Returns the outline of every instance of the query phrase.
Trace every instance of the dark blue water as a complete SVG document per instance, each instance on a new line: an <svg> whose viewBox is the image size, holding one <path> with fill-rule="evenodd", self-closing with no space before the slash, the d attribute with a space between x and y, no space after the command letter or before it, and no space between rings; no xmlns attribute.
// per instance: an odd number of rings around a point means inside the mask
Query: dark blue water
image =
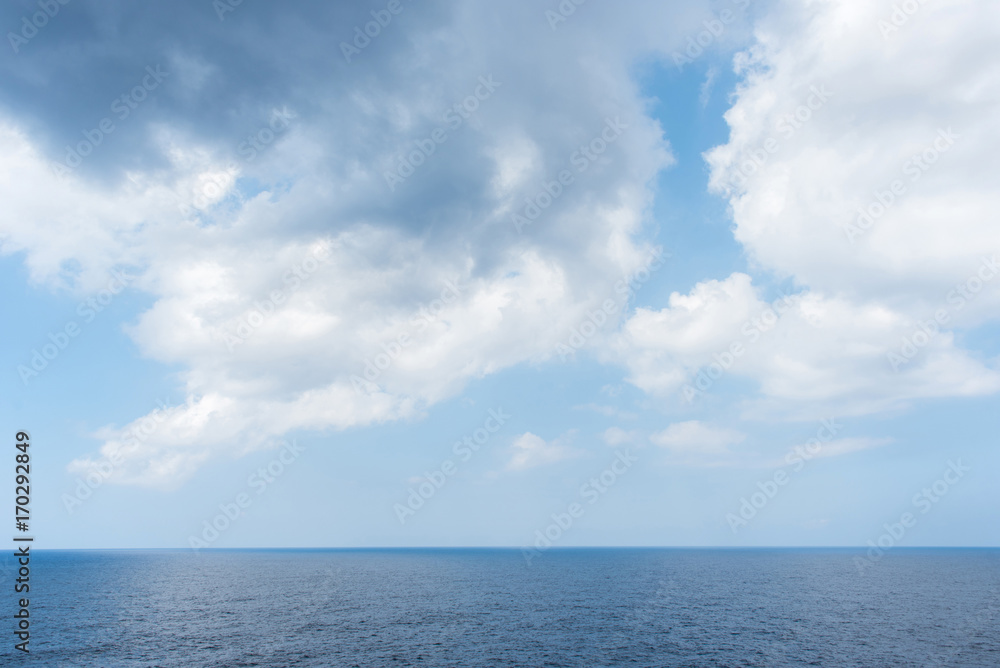
<svg viewBox="0 0 1000 668"><path fill-rule="evenodd" d="M89 667L398 666L512 667L627 666L1000 666L1000 550L892 550L861 574L853 559L864 553L856 550L650 550L553 550L535 558L529 568L518 550L212 551L38 552L32 560L32 636L30 657L13 656L10 632L0 655L3 666Z"/></svg>

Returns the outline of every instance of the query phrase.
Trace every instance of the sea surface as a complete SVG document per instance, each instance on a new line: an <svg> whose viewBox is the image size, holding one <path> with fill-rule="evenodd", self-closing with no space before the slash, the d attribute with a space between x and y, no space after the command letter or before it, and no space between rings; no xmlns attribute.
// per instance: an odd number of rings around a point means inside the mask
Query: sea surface
<svg viewBox="0 0 1000 668"><path fill-rule="evenodd" d="M331 550L43 551L32 554L30 604L32 616L31 656L14 653L11 615L0 656L2 666L89 667L206 667L403 666L506 667L911 666L1000 667L1000 550L893 549L872 561L860 550L551 549L527 563L520 550L476 549ZM12 592L3 604L13 610Z"/></svg>

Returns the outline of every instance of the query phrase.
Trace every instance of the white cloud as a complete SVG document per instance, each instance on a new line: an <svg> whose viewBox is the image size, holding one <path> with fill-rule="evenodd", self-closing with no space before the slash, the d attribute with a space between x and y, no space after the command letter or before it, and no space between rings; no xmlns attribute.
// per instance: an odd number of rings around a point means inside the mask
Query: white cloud
<svg viewBox="0 0 1000 668"><path fill-rule="evenodd" d="M619 419L628 420L637 418L637 414L629 411L622 411L619 407L611 405L592 403L582 405L574 406L574 410L585 410L594 412L607 417L614 417Z"/></svg>
<svg viewBox="0 0 1000 668"><path fill-rule="evenodd" d="M749 275L737 273L722 281L711 280L698 284L687 296L675 292L670 295L668 306L658 311L639 308L625 324L617 345L624 356L631 373L630 380L643 390L662 393L675 392L702 366L712 361L712 356L730 348L733 342L741 339L740 326L767 306L756 298Z"/></svg>
<svg viewBox="0 0 1000 668"><path fill-rule="evenodd" d="M611 427L604 431L601 435L602 440L608 445L612 447L618 447L622 445L634 442L639 438L639 432L635 430L631 430L627 431L618 427Z"/></svg>
<svg viewBox="0 0 1000 668"><path fill-rule="evenodd" d="M726 117L731 132L729 142L706 153L713 190L726 195L732 208L735 238L743 245L754 267L794 282L801 298L757 339L742 333L747 319L767 308L746 274L701 282L687 295L672 294L668 308L638 311L626 324L617 346L635 386L667 396L709 371L734 342L747 350L725 373L755 380L762 393L746 403L746 415L811 417L868 413L900 408L919 398L984 395L1000 390L996 362L961 347L955 332L995 321L1000 310L1000 280L989 266L1000 249L994 218L1000 203L991 168L1000 149L1000 130L993 121L1000 113L1000 46L991 27L1000 21L1000 6L961 0L924 4L900 29L883 36L878 24L893 11L876 3L789 0L768 6L755 29L756 43L734 61L745 78ZM942 312L948 321L909 359L894 365L888 354L900 352L934 314ZM883 214L857 235L858 206L878 212L879 196L886 203ZM901 194L891 194L893 181L900 181Z"/></svg>
<svg viewBox="0 0 1000 668"><path fill-rule="evenodd" d="M138 277L131 287L148 295L153 303L126 328L142 355L179 368L185 397L155 435L127 449L121 444L132 425L106 431L100 451L73 464L80 471L113 452L125 458L111 480L146 485L175 486L212 457L237 456L295 429L336 429L411 416L460 391L465 383L519 363L545 361L586 312L608 297L616 280L640 267L649 250L634 239L648 217L654 179L673 157L631 74L635 58L678 48L708 11L707 3L645 3L627 8L594 6L554 34L533 2L511 2L495 8L442 9L431 23L409 14L405 40L387 35L347 69L314 59L284 62L281 77L243 68L265 54L329 52L333 9L317 6L316 21L291 20L291 33L265 9L240 13L246 29L268 30L272 39L225 41L203 34L203 49L156 52L145 42L117 45L116 52L166 63L171 73L154 97L104 141L76 172L59 181L48 167L65 152L20 129L45 123L17 106L0 126L0 194L6 204L0 227L3 253L22 252L33 280L90 294L104 286L108 269L127 265ZM616 116L628 127L522 235L515 232L510 216L562 169L572 168L571 156ZM442 116L489 74L502 84L408 181L391 193L383 175L444 121ZM276 110L292 110L293 124L250 158L237 148L247 134L263 128ZM107 63L82 63L88 97L114 96L122 83ZM351 381L388 348L394 350L401 336L408 342L375 380L378 389L357 392ZM292 290L285 278L320 243L331 247L329 260ZM231 352L227 343L275 290L284 298ZM62 112L70 129L51 128L56 136L79 142L79 128L108 112L100 107L81 118ZM418 322L449 281L462 288L432 321ZM209 106L239 127L212 125L202 111ZM70 83L54 80L49 89L62 94ZM508 36L516 32L525 39L512 51ZM461 42L439 37L448 33L474 36Z"/></svg>
<svg viewBox="0 0 1000 668"><path fill-rule="evenodd" d="M758 45L737 61L747 78L726 118L731 128L730 142L707 153L714 186L721 191L735 182L747 181L731 193L736 236L757 263L824 294L841 295L859 304L878 299L913 317L925 317L941 305L950 288L973 272L984 257L1000 250L993 219L1000 202L989 168L1000 148L1000 131L992 120L1000 111L1000 69L994 27L1000 18L1000 5L965 0L927 3L899 30L883 38L877 22L888 18L892 8L874 3L824 2L781 2L757 26ZM995 316L1000 299L1000 283L994 284L955 318L961 323L976 323ZM889 204L884 214L851 243L845 230L881 195ZM905 192L892 196L890 184L898 179ZM763 166L750 169L754 156L765 157ZM771 137L777 150L760 153ZM957 137L946 142L941 136L950 128ZM821 104L816 89L831 93ZM914 105L932 95L934 103ZM799 121L787 120L798 111Z"/></svg>
<svg viewBox="0 0 1000 668"><path fill-rule="evenodd" d="M506 468L512 471L521 471L536 467L554 463L577 456L577 452L566 443L572 435L565 435L549 442L530 432L526 432L515 439L511 446L512 454Z"/></svg>
<svg viewBox="0 0 1000 668"><path fill-rule="evenodd" d="M670 451L675 454L694 455L711 455L728 454L730 446L740 444L747 437L742 432L727 428L717 427L694 420L671 424L667 429L651 434L649 438L651 442Z"/></svg>
<svg viewBox="0 0 1000 668"><path fill-rule="evenodd" d="M543 362L622 277L643 263L647 249L634 239L649 217L654 177L672 161L669 146L632 77L635 61L680 49L709 13L709 3L593 4L552 32L533 2L444 11L427 25L409 14L408 38L394 43L387 33L340 77L293 62L280 82L241 69L291 35L264 13L242 12L241 20L274 27L272 42L244 40L173 59L178 92L163 83L157 98L97 149L129 151L128 168L105 168L97 152L76 174L57 180L48 167L63 152L23 129L45 124L27 106L0 120L0 251L22 254L33 281L90 294L106 286L108 269L129 266L152 304L126 329L143 355L179 368L186 398L151 438L123 451L123 432L108 431L100 451L126 457L113 480L151 485L176 485L211 457L240 455L295 429L337 429L416 415L476 379L523 362ZM1000 6L953 0L927 4L900 30L883 39L876 24L889 10L874 4L791 0L767 6L757 30L757 45L737 61L747 78L727 116L732 139L707 155L717 189L732 181L745 160L775 135L781 146L730 198L737 237L757 268L794 281L802 297L764 329L751 324L771 307L745 273L705 280L660 308L639 309L627 322L612 346L634 385L656 395L675 393L739 342L747 351L728 372L756 381L762 394L746 410L848 414L894 408L916 398L983 394L1000 390L1000 375L944 330L896 373L885 356L937 309L950 308L949 328L975 325L997 317L1000 279L958 309L945 300L949 289L975 272L983 255L1000 250L992 218L1000 203L990 166L1000 147L996 25ZM406 183L390 194L382 174L441 122L441 115L490 72L503 84ZM521 235L509 217L614 116L625 119L629 129ZM252 160L232 161L241 135L220 139L220 130L189 110L193 90L225 118L255 119L258 127L277 109L295 109L294 125ZM843 228L895 178L905 179L907 191L852 245ZM903 164L949 126L960 136L917 182L908 181ZM226 340L275 289L285 298L231 353ZM826 86L833 94L789 137L779 122L809 100L810 86ZM331 37L310 22L293 21L297 52L328 51ZM319 244L329 244L331 258L292 290L285 277ZM350 379L396 346L392 365L376 374L377 389L357 392ZM450 281L461 291L430 320L420 318ZM204 196L197 212L177 207L194 195ZM72 119L70 135L97 118ZM512 51L508 37L515 31L526 38ZM79 72L115 72L83 63ZM932 91L935 103L912 109ZM443 29L469 40L442 39Z"/></svg>
<svg viewBox="0 0 1000 668"><path fill-rule="evenodd" d="M954 335L944 328L919 348L911 359L894 367L888 354L901 349L903 338L912 338L921 323L881 301L861 303L808 291L769 304L759 299L747 275L735 274L724 281L710 281L697 285L689 295L671 295L669 306L659 311L640 309L626 323L616 345L636 387L685 403L718 391L718 380L731 375L756 381L761 392L746 401L745 418L788 417L811 419L830 414L853 415L896 409L915 399L988 394L1000 390L1000 374L972 353L956 348Z"/></svg>

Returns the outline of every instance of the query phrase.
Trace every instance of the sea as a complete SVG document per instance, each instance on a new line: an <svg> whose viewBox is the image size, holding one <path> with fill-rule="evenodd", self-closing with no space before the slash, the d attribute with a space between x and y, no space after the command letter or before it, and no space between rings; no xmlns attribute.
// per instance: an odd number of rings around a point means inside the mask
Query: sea
<svg viewBox="0 0 1000 668"><path fill-rule="evenodd" d="M520 549L381 549L33 551L30 580L30 654L14 651L13 592L6 598L10 611L0 662L3 666L88 667L462 667L739 667L806 666L907 667L943 666L997 668L1000 664L1000 549L893 549L875 552L862 549L551 549L527 559Z"/></svg>

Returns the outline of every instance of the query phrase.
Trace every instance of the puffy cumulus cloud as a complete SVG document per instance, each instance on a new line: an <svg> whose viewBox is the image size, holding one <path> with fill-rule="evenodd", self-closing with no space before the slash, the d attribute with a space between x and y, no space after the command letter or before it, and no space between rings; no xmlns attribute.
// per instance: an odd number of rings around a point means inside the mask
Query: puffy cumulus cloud
<svg viewBox="0 0 1000 668"><path fill-rule="evenodd" d="M727 428L713 426L700 421L695 420L671 424L668 428L650 435L650 441L676 454L706 454L711 455L729 453L729 447L743 442L746 436L741 432Z"/></svg>
<svg viewBox="0 0 1000 668"><path fill-rule="evenodd" d="M648 392L672 398L681 403L697 402L717 390L717 383L729 374L756 382L760 392L744 400L746 417L789 417L813 420L828 414L855 415L900 408L914 399L980 395L1000 391L1000 374L973 353L957 348L954 334L948 331L956 306L945 304L928 318L912 318L874 299L860 304L842 296L831 296L811 291L785 295L771 302L762 301L747 275L737 273L724 280L698 283L688 295L672 294L668 306L660 310L639 309L623 326L614 346L629 370L629 381Z"/></svg>
<svg viewBox="0 0 1000 668"><path fill-rule="evenodd" d="M759 316L767 307L756 295L750 275L735 273L724 280L710 280L697 284L689 294L672 293L667 306L659 310L640 308L628 319L615 343L616 348L622 353L631 372L630 381L645 391L664 394L678 391L702 367L712 362L714 356L728 352L734 343L740 343L742 326L755 316Z"/></svg>
<svg viewBox="0 0 1000 668"><path fill-rule="evenodd" d="M755 44L734 59L743 80L725 117L730 127L729 141L704 155L711 168L710 187L730 200L735 237L744 247L754 268L794 281L800 294L763 328L752 321L767 309L745 274L701 282L687 295L672 294L668 308L638 311L627 323L618 342L633 383L649 392L670 393L684 387L688 399L704 396L725 373L755 380L762 393L747 402L747 414L780 413L814 418L826 413L855 414L898 408L913 399L993 393L1000 388L995 362L959 347L953 332L995 320L1000 302L994 212L1000 204L990 168L1000 147L1000 132L993 120L1000 111L1000 72L994 26L1000 18L1000 6L961 0L932 3L904 3L910 10L870 3L788 0L769 6L755 28ZM744 352L732 356L734 343Z"/></svg>
<svg viewBox="0 0 1000 668"><path fill-rule="evenodd" d="M956 347L954 335L929 319L913 319L873 300L859 304L844 298L807 294L779 321L772 333L762 334L758 344L749 348L742 372L760 382L761 397L748 401L747 414L761 416L785 413L811 419L820 417L822 409L840 415L858 415L906 407L912 400L988 394L1000 390L1000 374L975 354Z"/></svg>
<svg viewBox="0 0 1000 668"><path fill-rule="evenodd" d="M239 7L221 22L205 3L193 0L150 9L73 2L60 11L59 40L36 40L0 67L2 118L0 249L22 254L34 281L87 293L106 287L109 270L125 267L154 302L126 328L143 355L179 367L187 398L149 438L131 443L127 427L103 432L101 451L74 464L83 469L115 454L116 480L151 485L176 485L207 459L267 446L289 430L341 428L415 416L475 379L522 362L541 362L649 256L638 241L653 198L648 184L671 162L670 148L631 75L637 59L670 59L711 16L710 3L586 3L553 30L539 5L525 0L486 7L432 1L408 7L348 64L336 46L369 18L369 7L323 2ZM885 37L878 26L891 10L855 3L789 1L768 5L756 28L756 45L736 60L745 79L727 116L732 139L708 154L713 189L728 193L738 239L757 268L793 279L801 295L779 309L762 298L746 274L706 280L664 307L638 310L599 358L623 360L633 384L658 395L714 384L714 365L757 382L762 392L746 410L845 414L887 409L915 398L980 394L1000 388L995 369L956 345L951 329L979 324L996 314L1000 281L980 282L973 294L954 296L997 248L989 217L997 203L988 167L997 147L995 41L989 31L1000 9L973 1L929 3ZM50 168L87 140L106 117L115 124L72 172L57 178ZM114 101L133 94L149 66L169 73L123 118ZM919 328L942 309L948 321L915 343ZM572 173L571 184L553 187L563 169ZM519 231L513 221L538 210ZM15 25L17 7L0 10Z"/></svg>
<svg viewBox="0 0 1000 668"><path fill-rule="evenodd" d="M1000 147L1000 132L992 120L1000 111L1000 69L994 27L1000 18L1000 5L964 0L906 4L912 14L876 3L789 0L776 4L756 26L756 45L735 60L744 80L726 117L732 135L728 143L707 152L713 188L730 196L736 238L759 265L827 294L844 294L860 302L876 298L914 317L934 311L950 289L1000 248L993 219L1000 200L989 169ZM1000 295L999 282L957 318L973 325L994 316Z"/></svg>
<svg viewBox="0 0 1000 668"><path fill-rule="evenodd" d="M0 220L3 253L22 252L34 280L83 292L101 289L109 269L127 266L154 304L126 326L143 355L179 367L188 400L164 412L164 422L148 439L129 439L136 423L102 431L100 452L73 463L81 471L114 456L117 482L174 486L209 458L265 447L291 429L338 429L413 416L477 378L521 362L545 360L585 314L606 299L615 282L641 266L650 249L638 241L652 198L648 185L671 160L670 148L630 73L637 58L668 58L710 14L709 3L634 2L626 6L587 5L553 31L536 2L480 6L433 2L409 6L348 64L337 45L370 18L368 7L318 2L238 8L220 21L207 4L193 0L147 10L80 1L62 9L57 40L36 40L3 67L2 157L4 212ZM544 210L518 232L511 219L531 203ZM134 95L149 66L164 72L154 89ZM75 153L86 154L70 171L51 168ZM551 184L566 169L573 181L553 196ZM95 135L105 118L114 126Z"/></svg>
<svg viewBox="0 0 1000 668"><path fill-rule="evenodd" d="M558 462L577 456L578 452L567 444L573 434L567 434L549 442L530 432L526 432L515 439L511 446L511 457L505 468L509 471L521 471Z"/></svg>

